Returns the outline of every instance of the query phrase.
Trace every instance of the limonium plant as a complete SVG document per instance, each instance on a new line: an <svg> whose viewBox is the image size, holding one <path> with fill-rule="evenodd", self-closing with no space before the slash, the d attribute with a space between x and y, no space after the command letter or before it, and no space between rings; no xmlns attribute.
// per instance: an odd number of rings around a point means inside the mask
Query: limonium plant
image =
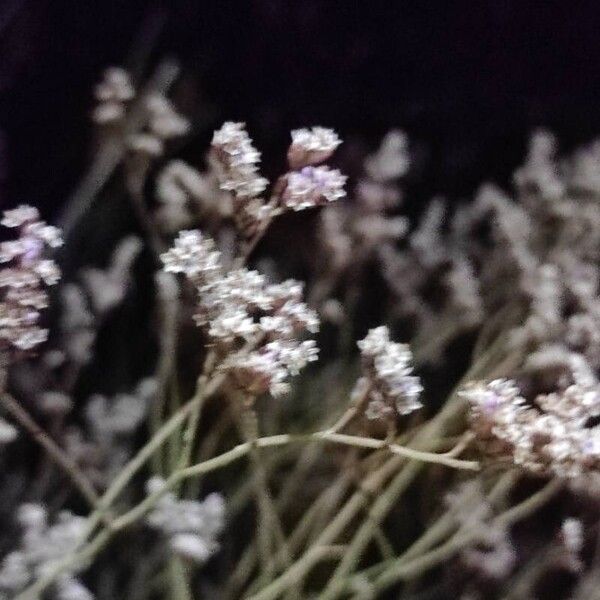
<svg viewBox="0 0 600 600"><path fill-rule="evenodd" d="M27 600L246 598L250 600L368 598L534 598L555 576L564 578L565 598L585 598L599 578L595 555L600 487L600 146L594 144L558 161L553 135L537 131L509 192L485 183L471 201L452 206L435 198L413 219L402 215L402 180L410 168L410 145L404 133L392 129L363 161L344 175L338 133L323 126L298 126L282 151L283 173L271 181L263 174L261 156L245 123L228 121L215 130L204 160L193 164L179 157L180 145L197 127L167 94L175 75L172 65L163 65L148 85L139 85L123 68L109 68L95 90L96 158L57 226L47 225L33 205L6 209L0 222L7 232L0 245L0 514L0 599ZM101 245L78 234L100 215L106 227L123 212L129 215ZM540 513L553 506L552 518L540 525Z"/></svg>

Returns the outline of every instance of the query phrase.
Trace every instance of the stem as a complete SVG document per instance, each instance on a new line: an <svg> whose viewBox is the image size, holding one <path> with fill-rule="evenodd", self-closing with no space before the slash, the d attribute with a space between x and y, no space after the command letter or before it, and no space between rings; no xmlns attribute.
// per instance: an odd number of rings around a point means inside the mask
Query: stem
<svg viewBox="0 0 600 600"><path fill-rule="evenodd" d="M125 154L125 145L121 139L112 139L105 144L97 154L90 168L69 200L65 211L60 220L60 225L63 231L65 239L69 237L75 226L83 215L91 206L94 199L110 179ZM141 102L132 107L131 113L128 117L126 134L131 134L143 126L145 119L145 110L142 104L148 93L155 92L162 93L166 92L175 80L179 72L179 68L177 64L171 61L164 61L157 69L144 91L140 95Z"/></svg>
<svg viewBox="0 0 600 600"><path fill-rule="evenodd" d="M100 499L91 483L78 466L60 446L37 424L29 413L20 403L7 393L0 393L0 400L4 409L27 431L34 441L40 445L51 459L69 478L82 497L89 503L92 508L97 508Z"/></svg>
<svg viewBox="0 0 600 600"><path fill-rule="evenodd" d="M436 565L451 557L459 550L467 545L480 534L476 531L465 532L461 530L451 538L448 542L424 555L407 563L397 561L377 577L373 585L373 591L381 592L398 581L403 580L417 576ZM564 487L564 482L560 480L552 480L540 490L522 502L509 509L494 519L493 525L508 527L528 517L545 504Z"/></svg>
<svg viewBox="0 0 600 600"><path fill-rule="evenodd" d="M216 358L215 352L211 349L206 357L202 371L203 374L198 378L196 389L200 399L192 409L188 425L183 437L183 446L179 460L177 470L185 469L189 466L193 451L197 431L204 401L208 397L201 392L207 385L210 377L214 369Z"/></svg>
<svg viewBox="0 0 600 600"><path fill-rule="evenodd" d="M360 526L348 548L342 560L336 569L320 599L322 600L332 600L338 597L348 574L354 570L363 552L370 542L375 531L374 525L380 524L403 493L422 469L422 463L412 461L401 470L392 481L385 492L378 497L371 510L371 518ZM426 450L431 447L431 440L440 437L452 422L456 421L463 414L465 407L464 401L457 396L457 392L463 381L477 377L489 370L489 364L493 365L492 372L508 366L507 361L503 362L504 354L504 336L499 336L486 353L477 360L459 382L441 411L415 437L414 444L418 449Z"/></svg>
<svg viewBox="0 0 600 600"><path fill-rule="evenodd" d="M216 392L225 380L225 374L219 374L208 383L204 389L197 391L195 396L175 413L161 428L156 434L138 453L135 457L128 462L100 500L99 506L88 519L88 524L85 531L84 539L88 537L101 519L103 513L107 510L133 477L171 435L175 431L179 428L198 404Z"/></svg>
<svg viewBox="0 0 600 600"><path fill-rule="evenodd" d="M376 439L365 437L341 434L326 431L313 434L313 437L339 444L362 448L377 449L384 449L388 450L393 454L415 461L423 463L434 463L457 469L479 471L479 463L476 461L468 461L455 458L446 454L439 454L407 447L392 443L385 440Z"/></svg>
<svg viewBox="0 0 600 600"><path fill-rule="evenodd" d="M247 455L253 447L264 448L284 446L293 443L320 441L371 449L388 447L384 441L374 440L368 444L369 439L325 432L302 435L282 434L259 438L253 443L245 442L216 457L176 472L168 478L163 487L148 496L139 504L120 517L113 520L108 528L102 531L86 546L59 562L14 600L33 600L45 589L66 569L80 566L102 549L109 541L113 534L129 526L145 515L163 495L174 488L183 480L201 475L226 466ZM161 430L124 469L100 500L99 507L88 520L85 537L89 535L98 523L102 515L137 471L153 453L185 419L196 404L216 391L223 382L225 375L221 374L210 381L204 390L185 405L166 423ZM334 539L365 501L363 490L341 511L319 539ZM316 548L311 549L301 562L301 567L296 563L277 580L289 581L288 572L305 572L312 566L315 556L321 556L322 547L329 543L319 543ZM369 489L387 478L389 471L397 468L401 457L395 456L378 471L372 474L363 487ZM413 459L436 463L447 464L448 458L435 453L420 452ZM473 470L477 463L452 459L455 467ZM96 550L91 555L90 547Z"/></svg>
<svg viewBox="0 0 600 600"><path fill-rule="evenodd" d="M250 444L250 457L253 474L252 478L258 515L257 524L257 531L259 554L262 570L262 576L269 582L272 578L274 569L269 560L272 550L272 529L274 525L270 516L272 512L276 510L268 492L265 472L260 461L260 456L257 451L257 416L250 405L245 405L241 417L238 413L238 426L245 441ZM244 401L251 402L248 398Z"/></svg>

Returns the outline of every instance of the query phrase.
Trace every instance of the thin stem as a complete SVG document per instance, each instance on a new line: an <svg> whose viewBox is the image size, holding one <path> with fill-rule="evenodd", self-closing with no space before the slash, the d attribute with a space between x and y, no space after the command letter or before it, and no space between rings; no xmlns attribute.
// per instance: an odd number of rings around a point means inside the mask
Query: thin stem
<svg viewBox="0 0 600 600"><path fill-rule="evenodd" d="M389 485L387 490L377 498L371 510L371 518L359 527L342 560L336 569L321 597L324 600L332 600L338 597L343 583L347 575L354 570L363 552L373 537L375 526L381 522L422 469L422 462L411 461L399 472ZM509 366L508 359L503 360L505 352L503 336L499 336L484 355L475 362L457 385L443 408L415 437L413 444L419 449L428 450L431 446L431 440L440 437L452 423L459 420L465 409L464 401L458 397L457 392L463 381L478 377L487 372L498 370Z"/></svg>
<svg viewBox="0 0 600 600"><path fill-rule="evenodd" d="M65 211L60 220L60 225L67 239L81 217L92 205L94 199L110 179L125 154L125 145L122 139L111 139L106 142L97 154L90 168L69 200ZM146 95L152 92L165 93L176 79L179 72L179 66L172 61L165 61L160 64L152 78L140 96L141 101L132 107L131 114L127 115L126 133L131 134L143 126L145 119L145 110L142 105Z"/></svg>
<svg viewBox="0 0 600 600"><path fill-rule="evenodd" d="M262 569L262 575L267 581L271 581L274 572L269 559L272 551L272 533L273 523L270 515L275 508L268 492L266 477L257 449L257 418L251 406L243 406L243 414L238 415L238 425L244 440L250 444L250 455L252 470L252 478L258 515L257 524L257 530L259 557Z"/></svg>
<svg viewBox="0 0 600 600"><path fill-rule="evenodd" d="M436 521L429 528L399 556L390 561L385 561L368 568L353 576L350 581L358 582L372 579L380 574L392 564L413 559L432 549L436 544L441 542L456 530L456 520L453 512L446 512ZM517 479L517 474L513 472L507 472L497 481L487 496L487 502L491 505L496 505L500 499L504 498Z"/></svg>
<svg viewBox="0 0 600 600"><path fill-rule="evenodd" d="M198 476L226 466L247 455L253 447L264 448L283 446L293 443L312 442L317 441L373 449L390 447L380 440L372 440L375 444L368 442L369 438L331 434L325 431L302 435L282 434L259 438L253 443L245 442L218 456L202 463L174 472L160 489L146 497L142 502L120 517L113 520L108 528L98 534L88 545L62 560L19 596L15 600L30 600L35 598L55 580L65 569L84 564L83 558L90 557L90 546L97 552L107 544L113 534L131 525L145 515L163 495L186 479ZM100 501L98 510L89 518L86 533L86 538L98 523L103 513L117 497L133 476L152 454L185 419L193 408L202 398L213 394L221 385L225 376L221 374L211 380L200 394L183 406L163 427L158 433L125 468ZM364 491L354 495L354 502L349 503L319 538L333 540L364 503ZM284 581L289 582L289 572L306 572L313 563L314 558L321 555L321 548L330 542L319 544L305 555L300 568L295 564L283 574ZM380 485L381 480L387 478L389 470L397 468L400 457L395 455L383 468L373 474L367 481L364 488ZM412 459L448 465L448 458L435 453L419 452L416 457L411 451ZM454 468L476 469L476 463L451 458Z"/></svg>
<svg viewBox="0 0 600 600"><path fill-rule="evenodd" d="M479 532L474 530L466 532L462 529L443 545L407 563L398 561L385 570L373 583L374 592L381 592L398 581L415 577L451 557L459 550L477 538ZM564 486L564 482L557 480L552 480L541 489L520 503L507 510L494 519L494 525L508 527L528 517L555 496Z"/></svg>
<svg viewBox="0 0 600 600"><path fill-rule="evenodd" d="M192 409L187 427L183 437L183 446L179 460L177 470L185 469L189 466L193 451L195 439L199 424L204 401L207 397L202 391L207 385L215 365L216 357L215 353L212 349L206 357L202 371L203 373L198 379L196 388L200 401L196 403Z"/></svg>
<svg viewBox="0 0 600 600"><path fill-rule="evenodd" d="M201 390L197 390L196 395L176 412L161 428L156 434L138 453L135 457L128 462L100 500L99 507L88 519L85 535L86 539L97 525L103 514L113 503L134 476L162 445L185 421L197 405L217 391L225 380L225 374L218 374Z"/></svg>
<svg viewBox="0 0 600 600"><path fill-rule="evenodd" d="M62 448L37 424L29 413L20 403L7 393L0 393L0 400L5 411L13 417L46 452L51 459L69 478L77 490L92 508L97 508L100 500L92 484L78 466Z"/></svg>
<svg viewBox="0 0 600 600"><path fill-rule="evenodd" d="M426 463L434 463L458 469L467 470L478 471L480 467L478 461L469 461L457 459L446 454L439 454L407 447L392 443L385 440L376 439L365 437L341 434L326 431L313 434L313 437L340 444L345 445L362 448L377 449L385 449L392 453L417 462Z"/></svg>

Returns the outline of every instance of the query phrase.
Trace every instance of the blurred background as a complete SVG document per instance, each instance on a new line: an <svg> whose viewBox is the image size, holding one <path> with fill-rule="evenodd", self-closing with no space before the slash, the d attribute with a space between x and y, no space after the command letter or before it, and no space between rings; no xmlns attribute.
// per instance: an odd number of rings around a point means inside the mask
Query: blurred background
<svg viewBox="0 0 600 600"><path fill-rule="evenodd" d="M347 2L254 0L213 2L182 0L169 2L129 1L1 0L0 5L0 206L27 202L40 206L47 217L55 216L89 163L92 150L93 128L89 117L93 104L92 90L107 65L126 65L141 79L165 56L181 62L182 74L173 92L182 113L191 114L197 126L185 158L201 160L212 129L225 119L244 120L265 156L267 171L278 172L280 166L269 161L284 154L290 128L319 123L337 129L345 142L345 163L373 148L386 130L397 126L409 133L414 163L405 187L409 212L437 193L452 198L467 197L485 179L505 184L523 157L530 130L542 125L556 132L563 151L592 138L600 131L598 37L600 13L596 2L529 2L501 0L474 2Z"/></svg>

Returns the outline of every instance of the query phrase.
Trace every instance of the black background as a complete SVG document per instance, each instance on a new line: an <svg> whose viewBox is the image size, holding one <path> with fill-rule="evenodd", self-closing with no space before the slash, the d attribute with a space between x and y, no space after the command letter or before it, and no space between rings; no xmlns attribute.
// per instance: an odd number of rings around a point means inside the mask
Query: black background
<svg viewBox="0 0 600 600"><path fill-rule="evenodd" d="M26 202L41 206L48 217L55 215L89 162L93 129L88 116L93 105L92 89L106 65L127 63L136 48L152 46L148 69L164 56L176 56L183 64L183 83L195 111L199 92L211 110L198 135L204 145L212 127L227 119L244 119L267 161L282 155L290 128L317 123L337 128L352 148L369 149L389 127L403 127L411 137L415 161L409 181L409 202L418 203L439 192L454 198L467 196L485 179L506 183L525 151L527 135L540 124L556 132L565 150L600 133L599 89L600 67L600 10L595 2L472 1L468 2L352 2L249 0L245 2L176 2L122 1L2 0L0 11L0 206Z"/></svg>

